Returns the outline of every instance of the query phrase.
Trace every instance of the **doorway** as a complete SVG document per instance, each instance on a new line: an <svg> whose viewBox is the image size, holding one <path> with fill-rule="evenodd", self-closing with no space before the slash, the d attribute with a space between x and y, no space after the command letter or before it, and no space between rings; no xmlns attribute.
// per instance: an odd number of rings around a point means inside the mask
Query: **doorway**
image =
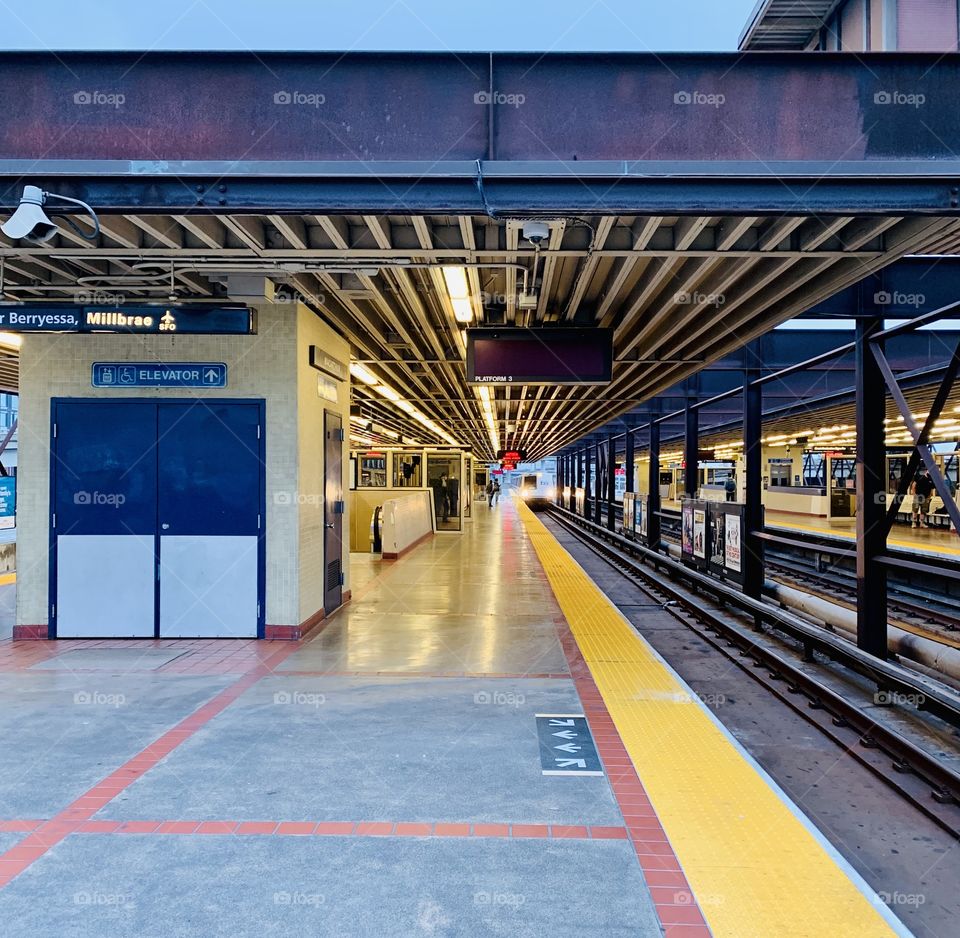
<svg viewBox="0 0 960 938"><path fill-rule="evenodd" d="M344 503L342 479L343 439L342 420L339 415L329 411L324 411L324 555L325 561L324 612L328 615L342 604L342 548Z"/></svg>
<svg viewBox="0 0 960 938"><path fill-rule="evenodd" d="M255 637L263 635L264 543L264 414L262 401L207 400L203 401L55 400L52 405L50 557L51 634L57 637Z"/></svg>
<svg viewBox="0 0 960 938"><path fill-rule="evenodd" d="M461 493L461 460L459 452L450 454L427 453L427 478L432 494L437 531L461 531L462 502Z"/></svg>

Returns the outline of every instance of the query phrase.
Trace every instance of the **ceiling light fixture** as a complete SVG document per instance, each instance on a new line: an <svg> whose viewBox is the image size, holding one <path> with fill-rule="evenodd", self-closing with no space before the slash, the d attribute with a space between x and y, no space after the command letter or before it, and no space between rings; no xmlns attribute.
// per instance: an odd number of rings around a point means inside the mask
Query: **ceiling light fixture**
<svg viewBox="0 0 960 938"><path fill-rule="evenodd" d="M444 266L442 269L445 282L456 320L460 323L470 323L473 318L473 304L470 293L466 269L460 266Z"/></svg>
<svg viewBox="0 0 960 938"><path fill-rule="evenodd" d="M362 382L369 385L374 385L379 382L379 378L375 375L367 368L359 362L352 361L349 367L350 373L353 377Z"/></svg>

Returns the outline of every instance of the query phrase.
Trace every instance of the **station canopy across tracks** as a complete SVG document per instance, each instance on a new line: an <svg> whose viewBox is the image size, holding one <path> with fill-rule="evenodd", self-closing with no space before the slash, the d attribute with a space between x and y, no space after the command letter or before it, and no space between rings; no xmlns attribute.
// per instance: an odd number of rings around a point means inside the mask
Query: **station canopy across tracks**
<svg viewBox="0 0 960 938"><path fill-rule="evenodd" d="M390 438L462 444L491 459L497 449L523 451L531 461L550 454L783 322L907 255L954 253L960 240L960 119L953 98L959 64L933 55L672 54L668 55L471 54L7 53L0 64L0 211L12 212L27 184L85 201L98 213L99 235L81 210L45 244L0 239L4 303L215 304L245 298L239 285L270 281L259 301L304 302L351 342L355 410ZM473 326L611 329L614 353L612 382L601 386L508 384L474 387L465 380L466 329ZM17 374L5 364L0 379L13 390Z"/></svg>

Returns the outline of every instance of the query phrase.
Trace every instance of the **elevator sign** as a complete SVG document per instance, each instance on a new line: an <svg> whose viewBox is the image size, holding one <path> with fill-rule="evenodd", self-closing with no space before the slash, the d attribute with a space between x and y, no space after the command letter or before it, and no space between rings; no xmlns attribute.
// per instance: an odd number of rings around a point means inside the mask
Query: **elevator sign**
<svg viewBox="0 0 960 938"><path fill-rule="evenodd" d="M226 363L204 362L180 363L148 362L97 362L92 365L92 386L98 388L225 388L227 384L227 367Z"/></svg>

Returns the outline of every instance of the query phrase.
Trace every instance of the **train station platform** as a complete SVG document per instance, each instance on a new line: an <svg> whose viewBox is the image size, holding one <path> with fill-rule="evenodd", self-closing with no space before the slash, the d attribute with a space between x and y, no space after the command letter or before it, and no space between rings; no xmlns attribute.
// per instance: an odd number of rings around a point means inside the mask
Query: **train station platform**
<svg viewBox="0 0 960 938"><path fill-rule="evenodd" d="M898 524L893 527L887 540L889 546L916 553L960 557L960 540L952 527L940 524L914 528L908 524ZM856 541L856 518L806 518L783 512L767 511L765 515L767 527L833 537L847 541Z"/></svg>
<svg viewBox="0 0 960 938"><path fill-rule="evenodd" d="M927 527L913 528L910 524L898 523L893 526L886 541L890 547L915 553L951 557L960 556L960 539L952 527L940 521ZM764 514L766 528L800 532L814 535L832 537L842 541L856 542L856 518L827 518L799 515L794 513L767 509ZM680 512L681 504L678 500L663 501L663 507L676 512Z"/></svg>
<svg viewBox="0 0 960 938"><path fill-rule="evenodd" d="M527 507L510 500L478 513L461 537L437 535L394 563L353 555L353 598L302 642L106 640L0 643L0 916L5 936L353 935L532 936L562 934L683 938L908 934L878 898L608 600Z"/></svg>

